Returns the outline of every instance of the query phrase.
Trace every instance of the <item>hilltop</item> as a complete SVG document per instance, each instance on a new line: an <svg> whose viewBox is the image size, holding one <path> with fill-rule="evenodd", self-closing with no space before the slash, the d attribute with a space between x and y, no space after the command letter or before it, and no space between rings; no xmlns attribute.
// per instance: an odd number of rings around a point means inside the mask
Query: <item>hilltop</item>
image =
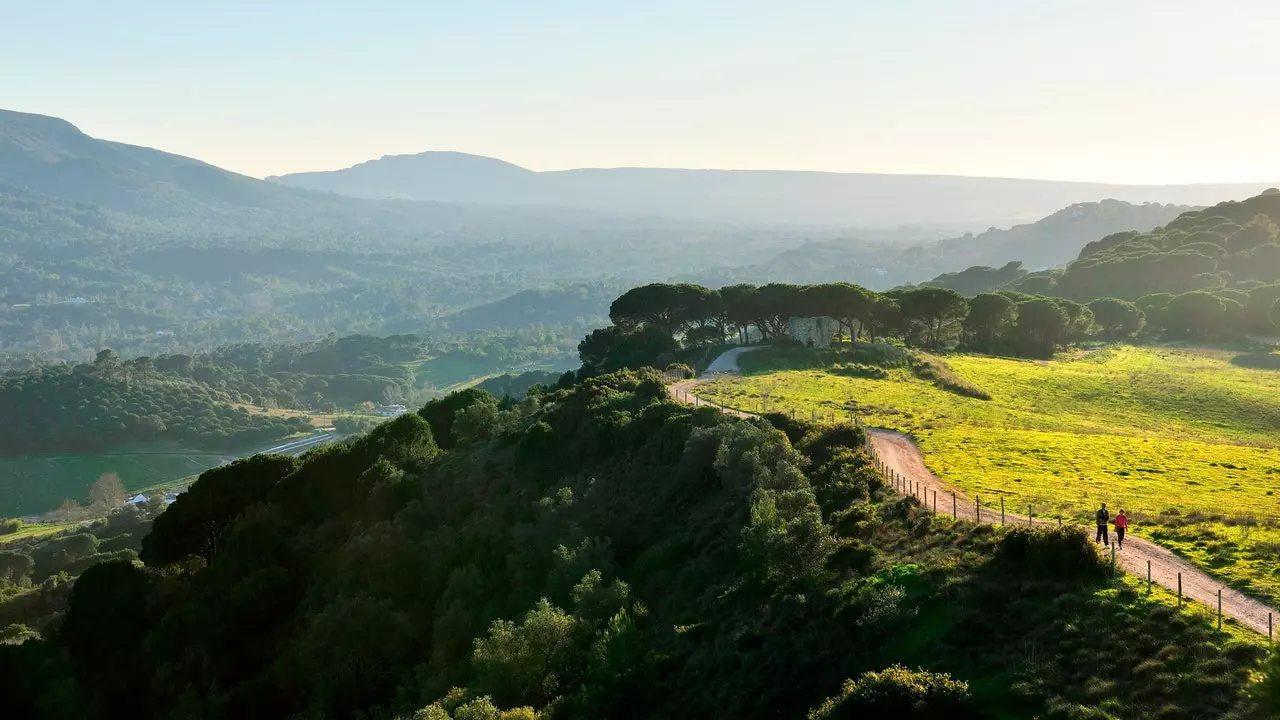
<svg viewBox="0 0 1280 720"><path fill-rule="evenodd" d="M719 222L788 223L812 226L883 227L918 224L962 224L969 227L1013 224L1028 221L1078 203L1113 199L1138 204L1150 202L1197 206L1258 193L1268 185L1259 183L1140 186L980 177L791 171L648 168L593 168L535 172L495 158L452 152L427 152L414 155L387 156L341 170L288 174L267 179L286 185L370 199L394 198L518 205L551 205L639 215L654 215Z"/></svg>
<svg viewBox="0 0 1280 720"><path fill-rule="evenodd" d="M1216 633L1197 610L1174 610L1172 597L1115 578L1079 530L1006 531L938 518L911 499L895 496L866 453L860 428L769 419L745 420L673 402L655 371L630 371L591 378L503 409L485 392L466 390L380 426L350 443L317 450L300 459L264 455L207 472L154 522L140 544L108 527L24 547L6 556L8 575L24 583L0 615L33 623L5 631L27 642L0 648L7 706L21 716L169 718L195 709L206 718L355 717L389 720L718 717L904 718L1138 717L1150 706L1185 717L1260 718L1271 708L1245 695L1264 647L1231 625ZM50 572L74 552L75 562L94 562L68 590L65 580L30 585L31 575ZM50 610L62 610L57 632L48 632Z"/></svg>

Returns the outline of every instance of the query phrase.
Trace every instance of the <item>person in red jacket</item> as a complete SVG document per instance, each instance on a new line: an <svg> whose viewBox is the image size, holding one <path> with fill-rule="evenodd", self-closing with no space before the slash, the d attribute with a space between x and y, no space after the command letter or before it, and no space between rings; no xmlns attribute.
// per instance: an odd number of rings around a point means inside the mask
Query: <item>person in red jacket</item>
<svg viewBox="0 0 1280 720"><path fill-rule="evenodd" d="M1121 509L1114 519L1114 523L1117 539L1118 549L1122 550L1124 538L1128 525L1128 518L1125 510Z"/></svg>

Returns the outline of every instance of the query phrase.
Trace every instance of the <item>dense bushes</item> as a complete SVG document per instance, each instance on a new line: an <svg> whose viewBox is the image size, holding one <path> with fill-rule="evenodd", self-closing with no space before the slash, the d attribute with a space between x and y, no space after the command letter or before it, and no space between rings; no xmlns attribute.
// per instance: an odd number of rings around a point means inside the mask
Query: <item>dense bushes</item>
<svg viewBox="0 0 1280 720"><path fill-rule="evenodd" d="M1047 578L1086 581L1096 580L1108 573L1108 567L1097 551L1084 529L1071 526L1054 528L1030 528L1018 527L1008 529L999 541L997 557L1000 561L1019 572L1035 574Z"/></svg>
<svg viewBox="0 0 1280 720"><path fill-rule="evenodd" d="M859 718L892 718L904 720L932 720L943 717L958 720L974 719L982 716L970 702L967 683L954 680L947 673L934 673L921 670L915 671L895 665L878 672L868 672L857 679L846 682L840 695L829 699L819 708L808 714L811 720L853 720Z"/></svg>
<svg viewBox="0 0 1280 720"><path fill-rule="evenodd" d="M942 708L961 718L968 705L961 683L968 680L994 717L1030 717L1093 676L1057 677L1046 662L1029 666L1008 649L1028 634L1043 633L1047 658L1073 658L1051 613L1068 606L1073 621L1091 629L1111 624L1093 586L1071 587L1023 574L1016 594L1009 587L992 528L937 522L908 500L887 500L856 427L789 422L785 432L760 419L743 420L669 401L654 370L594 376L509 411L513 424L485 441L461 442L442 453L431 438L439 421L455 436L467 410L497 407L479 392L381 424L359 439L314 451L299 461L264 456L205 475L158 521L143 546L151 568L101 564L76 583L63 632L0 651L7 706L18 715L63 718L204 716L210 718L346 717L401 718L799 717L854 678L818 717L918 716ZM1206 672L1221 690L1211 702L1194 697L1184 703L1191 714L1237 702L1240 673L1227 666ZM60 538L58 550L77 553L130 544L114 537L141 532L120 522L111 539ZM1090 705L1128 699L1137 693L1118 676ZM1168 623L1143 628L1154 642L1173 642L1177 629ZM1013 692L1010 677L1025 674L1040 694ZM1147 684L1155 703L1175 692ZM1153 654L1159 673L1174 670Z"/></svg>

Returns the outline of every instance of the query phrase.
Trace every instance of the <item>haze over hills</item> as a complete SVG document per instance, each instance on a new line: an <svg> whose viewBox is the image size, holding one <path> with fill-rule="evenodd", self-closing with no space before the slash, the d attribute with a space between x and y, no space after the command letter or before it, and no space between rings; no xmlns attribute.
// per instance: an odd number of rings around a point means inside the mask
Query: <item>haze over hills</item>
<svg viewBox="0 0 1280 720"><path fill-rule="evenodd" d="M1154 202L1187 205L1203 205L1252 196L1270 186L1266 183L1210 184L1147 186L980 177L757 170L717 170L646 168L585 169L535 172L498 159L455 152L429 152L412 155L387 156L342 170L288 174L267 179L281 184L371 199L392 198L437 201L580 207L604 211L714 221L879 227L926 223L958 224L973 228L1033 221L1075 203L1113 199L1136 203Z"/></svg>
<svg viewBox="0 0 1280 720"><path fill-rule="evenodd" d="M845 237L812 240L784 250L763 263L738 265L682 275L681 279L714 286L745 282L757 283L778 282L813 283L847 281L880 291L897 285L918 283L942 273L960 271L975 265L1001 266L1015 260L1032 269L1061 265L1075 258L1088 243L1118 232L1150 229L1165 224L1193 207L1153 203L1138 205L1112 200L1098 202L1074 204L1033 222L1006 229L991 228L978 234L968 233L936 242L905 245L891 242L871 242Z"/></svg>
<svg viewBox="0 0 1280 720"><path fill-rule="evenodd" d="M1023 260L1029 266L1076 255L1084 244L1117 231L1147 229L1171 220L1181 208L1111 202L1076 205L1025 228L997 230L913 249L906 240L938 232L948 216L921 194L896 196L904 220L915 227L873 231L800 225L723 223L661 217L656 210L681 210L661 198L677 198L690 214L756 197L762 208L785 205L798 218L824 196L807 197L804 184L837 181L904 183L908 176L846 176L817 173L711 173L653 170L534 173L500 161L448 153L374 161L349 172L374 178L422 179L449 192L438 202L353 198L249 178L184 156L89 137L62 119L0 110L0 359L30 353L79 360L108 345L125 356L209 350L221 343L311 340L336 333L484 332L488 329L563 325L562 340L607 308L608 298L595 292L577 295L583 286L614 288L654 281L692 279L712 286L736 282L844 280L882 289L975 264ZM553 186L589 176L602 194L640 177L652 192L635 196L631 215L605 209L465 202L491 191L510 200L550 177ZM859 196L849 207L875 206L874 196ZM974 179L949 178L955 188ZM1030 184L1035 193L1057 185ZM953 193L942 200L959 202L965 196ZM771 201L760 194L779 188ZM1002 200L986 195L988 207Z"/></svg>

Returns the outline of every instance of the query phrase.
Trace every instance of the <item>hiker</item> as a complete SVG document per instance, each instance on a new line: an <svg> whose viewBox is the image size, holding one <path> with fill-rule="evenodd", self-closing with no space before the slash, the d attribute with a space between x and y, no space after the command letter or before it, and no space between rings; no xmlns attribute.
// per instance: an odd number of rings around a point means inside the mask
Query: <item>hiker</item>
<svg viewBox="0 0 1280 720"><path fill-rule="evenodd" d="M1108 527L1109 513L1104 502L1096 513L1096 519L1097 531L1095 541L1105 545L1109 545L1108 532Z"/></svg>
<svg viewBox="0 0 1280 720"><path fill-rule="evenodd" d="M1128 519L1125 509L1120 509L1114 520L1114 524L1116 533L1118 548L1122 550L1125 533L1128 526Z"/></svg>

